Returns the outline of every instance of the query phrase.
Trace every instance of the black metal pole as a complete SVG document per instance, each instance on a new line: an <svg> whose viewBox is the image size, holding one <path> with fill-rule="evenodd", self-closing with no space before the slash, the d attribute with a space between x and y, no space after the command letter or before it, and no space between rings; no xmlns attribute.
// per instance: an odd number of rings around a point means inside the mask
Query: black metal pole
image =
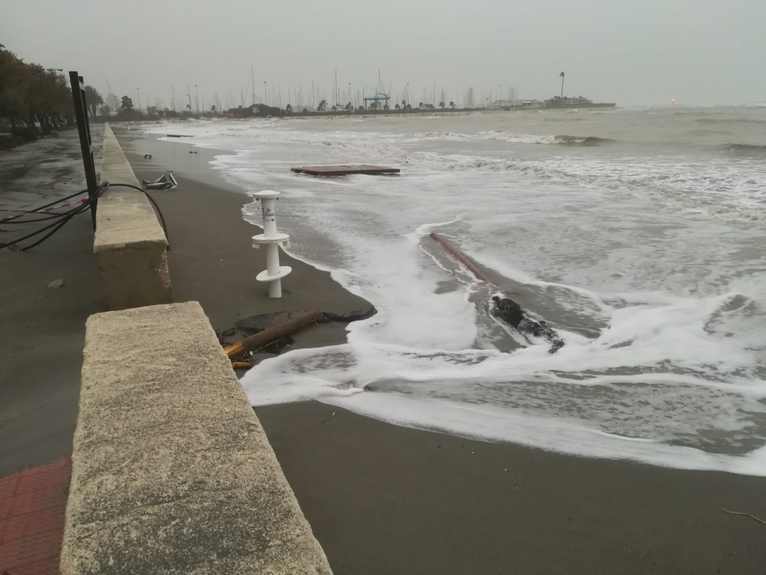
<svg viewBox="0 0 766 575"><path fill-rule="evenodd" d="M73 103L85 173L88 195L89 195L92 225L95 232L96 226L96 215L98 198L97 183L88 116L86 99L83 84L83 79L77 71L70 71L69 76L73 99Z"/></svg>

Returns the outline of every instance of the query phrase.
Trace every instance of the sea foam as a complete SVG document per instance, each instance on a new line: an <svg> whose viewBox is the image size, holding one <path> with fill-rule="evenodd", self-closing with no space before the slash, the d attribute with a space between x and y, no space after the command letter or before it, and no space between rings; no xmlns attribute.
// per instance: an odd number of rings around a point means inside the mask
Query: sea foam
<svg viewBox="0 0 766 575"><path fill-rule="evenodd" d="M489 127L480 115L442 120L437 131L432 120L373 119L365 122L318 120L296 122L254 121L155 127L156 133L185 131L195 145L225 150L212 164L230 181L246 189L275 188L284 192L280 218L293 237L290 252L331 272L337 281L375 304L378 315L350 325L347 345L294 351L261 363L241 380L253 405L314 399L394 423L594 457L623 458L664 466L766 475L766 351L763 334L766 317L766 264L760 247L766 238L762 225L766 169L755 157L730 154L720 147L677 146L658 150L621 139L602 146L551 146L542 151L539 143L556 143L556 136L514 131L513 126ZM558 329L567 344L554 355L541 345L515 338L488 314L487 299L497 288ZM399 178L352 177L326 180L293 176L288 168L297 160L308 163L372 162L398 164L404 171ZM426 239L432 229L446 235L490 275L494 284L490 290ZM584 116L571 125L553 126L559 133L612 134L613 115ZM242 216L258 224L256 206L245 206Z"/></svg>

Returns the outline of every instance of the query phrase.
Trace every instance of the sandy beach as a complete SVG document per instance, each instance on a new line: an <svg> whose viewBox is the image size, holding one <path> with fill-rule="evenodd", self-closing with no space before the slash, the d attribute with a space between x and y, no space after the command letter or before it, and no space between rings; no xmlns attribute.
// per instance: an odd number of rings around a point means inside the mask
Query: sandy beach
<svg viewBox="0 0 766 575"><path fill-rule="evenodd" d="M300 503L337 574L592 573L763 573L766 551L763 546L764 526L747 517L730 515L724 509L766 516L764 479L717 472L687 472L621 461L587 459L502 443L489 443L394 426L311 401L256 409ZM120 135L139 178L156 178L165 169L174 169L181 183L177 190L153 193L166 217L171 245L170 264L176 301L199 299L217 330L228 329L238 317L280 309L358 310L367 304L332 281L329 276L295 260L284 300L269 302L253 277L263 266L263 254L252 250L249 239L257 229L240 218L241 205L248 199L207 166L212 150L189 154L190 145L138 139L123 130ZM327 345L344 341L343 326L331 324L307 331L296 339L295 346Z"/></svg>

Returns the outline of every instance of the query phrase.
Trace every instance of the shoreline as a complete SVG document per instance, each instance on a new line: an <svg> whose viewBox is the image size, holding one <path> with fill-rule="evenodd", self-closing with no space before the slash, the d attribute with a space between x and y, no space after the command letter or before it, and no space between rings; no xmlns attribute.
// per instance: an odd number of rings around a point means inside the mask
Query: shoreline
<svg viewBox="0 0 766 575"><path fill-rule="evenodd" d="M619 460L589 459L506 443L490 443L393 425L313 401L254 408L299 501L336 574L453 573L761 573L766 557L762 544L763 528L753 521L724 514L723 507L764 517L763 478L708 471L684 471ZM203 306L217 329L265 299L252 279L262 265L247 241L256 229L242 220L239 208L246 199L207 165L210 149L188 155L188 143L155 142L157 152L149 163L143 160L141 148L128 153L138 177L154 177L166 169L175 169L181 185L177 190L153 193L167 218L172 249L169 255L176 298L205 299ZM323 272L304 270L320 284L299 297L307 305L320 300L331 305L348 306L354 297ZM318 329L296 338L296 346L317 346ZM346 341L343 329L318 337L326 345Z"/></svg>
<svg viewBox="0 0 766 575"><path fill-rule="evenodd" d="M232 328L237 320L257 314L284 311L306 311L314 309L337 314L347 314L371 308L371 303L350 292L330 277L330 272L319 269L282 251L282 264L291 266L294 270L283 282L284 298L279 300L268 299L266 286L255 281L255 275L265 268L266 250L256 250L251 245L251 237L261 230L243 219L241 209L252 201L241 188L229 183L208 165L209 160L224 151L196 148L194 154L187 153L193 146L180 142L163 142L118 130L117 134L139 179L156 177L167 169L175 170L180 186L174 190L152 192L166 219L171 248L168 254L174 301L199 300L219 334ZM345 322L324 323L295 335L292 349L339 344L346 341ZM151 159L144 159L145 152L153 155Z"/></svg>

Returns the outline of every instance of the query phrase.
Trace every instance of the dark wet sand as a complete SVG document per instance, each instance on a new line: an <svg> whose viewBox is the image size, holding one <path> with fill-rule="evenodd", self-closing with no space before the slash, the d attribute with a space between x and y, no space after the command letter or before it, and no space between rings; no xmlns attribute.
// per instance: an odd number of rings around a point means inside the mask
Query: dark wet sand
<svg viewBox="0 0 766 575"><path fill-rule="evenodd" d="M766 479L711 472L686 472L618 461L590 460L507 444L491 444L394 426L314 402L256 408L288 478L337 575L444 574L763 574L766 570L766 527L750 519L726 515L722 507L766 516ZM201 299L218 326L226 325L247 305L259 306L244 296L252 292L252 277L262 264L254 259L246 238L254 228L233 221L241 199L222 190L228 186L207 167L204 153L188 154L189 145L150 143L154 164L136 164L140 176L158 176L162 166L176 169L183 186L161 198L174 247L171 264L178 294ZM345 291L326 284L327 276L319 275L304 303L337 301L339 307L354 307ZM298 275L290 280L291 289L298 290ZM240 294L225 298L234 285ZM236 239L242 248L229 246Z"/></svg>
<svg viewBox="0 0 766 575"><path fill-rule="evenodd" d="M302 507L326 551L336 574L632 574L762 574L766 565L766 527L749 519L723 514L721 507L766 515L766 483L763 479L715 473L678 471L625 462L584 459L506 444L491 444L389 425L315 402L260 408L256 410Z"/></svg>
<svg viewBox="0 0 766 575"><path fill-rule="evenodd" d="M179 188L169 191L158 191L151 193L165 216L171 249L168 255L174 301L196 300L200 302L216 330L221 332L233 327L237 319L255 314L277 311L319 310L323 312L348 313L369 308L366 301L350 293L331 279L329 274L283 254L281 263L292 267L293 271L283 282L283 300L268 299L266 286L255 281L255 276L265 268L266 250L252 248L251 236L261 232L259 228L244 221L241 216L241 206L251 202L250 198L215 175L207 165L213 151L200 150L198 154L188 154L189 145L145 140L117 129L117 133L139 179L154 179L169 167L174 169L180 181ZM311 347L345 342L345 323L330 323L317 326L296 335L294 347ZM154 155L150 161L142 157L147 153Z"/></svg>

